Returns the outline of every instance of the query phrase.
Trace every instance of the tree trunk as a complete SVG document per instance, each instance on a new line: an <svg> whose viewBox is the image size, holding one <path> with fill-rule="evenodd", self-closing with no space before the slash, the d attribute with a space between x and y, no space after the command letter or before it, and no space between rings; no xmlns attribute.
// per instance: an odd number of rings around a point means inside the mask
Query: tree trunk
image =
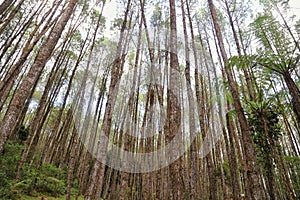
<svg viewBox="0 0 300 200"><path fill-rule="evenodd" d="M231 182L233 190L233 199L240 199L240 195L239 197L240 191L239 181L238 172L238 163L237 163L235 150L233 137L234 131L234 129L232 121L230 118L229 114L227 112L226 117L227 127L228 131L229 139L228 139L226 131L224 134L224 137L226 141L227 139L229 144L228 147L228 159L230 170L231 175L230 173Z"/></svg>
<svg viewBox="0 0 300 200"><path fill-rule="evenodd" d="M75 137L72 145L72 149L70 154L70 158L68 166L67 186L66 196L66 200L70 200L71 198L71 189L73 178L74 171L76 160L76 156L80 156L78 155L77 154L77 150L79 145L78 144L78 129L75 127L74 127L72 132L72 134L76 135L73 137Z"/></svg>
<svg viewBox="0 0 300 200"><path fill-rule="evenodd" d="M4 0L4 1L0 6L0 12L1 14L5 12L8 7L16 1L17 0Z"/></svg>
<svg viewBox="0 0 300 200"><path fill-rule="evenodd" d="M42 17L41 22L36 25L36 26L30 34L29 37L25 43L20 56L16 63L14 63L12 67L10 67L4 78L0 83L0 91L2 94L0 98L0 110L2 110L4 104L14 84L20 73L23 69L24 64L28 59L28 57L33 50L35 46L45 34L52 26L54 23L58 18L53 19L55 11L51 14L50 10L51 11L56 10L58 5L53 5L49 11L43 16ZM43 23L48 24L43 27L43 29L39 32L41 33L38 33L38 29L42 26ZM47 19L48 15L50 15L49 19L45 22L43 22ZM34 16L33 14L32 18L32 20Z"/></svg>
<svg viewBox="0 0 300 200"><path fill-rule="evenodd" d="M131 4L131 0L127 1L127 7L125 13L124 19L122 25L118 44L114 62L112 67L111 78L107 100L104 116L103 123L100 131L100 135L99 142L97 148L97 156L104 158L106 154L108 142L105 142L109 136L112 122L112 116L115 105L116 100L123 68L122 64L124 59L125 59L125 55L120 55L122 54L122 50L125 31L127 24L128 16L130 9ZM101 161L96 160L92 170L90 183L85 195L85 199L88 200L96 198L99 200L100 196L96 197L93 196L94 190L100 190L103 184L104 172L104 166L99 162ZM99 180L97 180L97 174L99 174Z"/></svg>
<svg viewBox="0 0 300 200"><path fill-rule="evenodd" d="M293 80L291 76L290 72L286 71L283 75L285 82L289 90L290 94L292 98L292 104L294 112L295 113L298 125L298 128L300 128L300 93L299 89Z"/></svg>
<svg viewBox="0 0 300 200"><path fill-rule="evenodd" d="M249 125L245 116L244 111L241 104L237 88L233 76L231 69L227 65L227 60L228 60L224 45L223 40L222 34L217 20L217 16L215 8L212 0L208 0L208 2L215 30L219 44L219 46L223 60L225 64L225 69L226 73L229 83L230 90L233 98L233 102L235 110L236 110L242 133L243 146L247 165L247 178L248 186L250 193L248 198L257 199L263 199L263 194L257 167L256 165L256 161L253 142L251 138L251 134Z"/></svg>
<svg viewBox="0 0 300 200"><path fill-rule="evenodd" d="M181 4L182 16L184 33L185 49L185 73L188 97L189 107L189 127L190 137L192 141L190 152L191 152L191 170L189 178L190 178L191 182L190 186L191 186L190 198L193 199L197 199L199 198L197 190L199 185L199 181L198 180L199 176L198 163L198 157L197 153L195 133L196 129L195 122L195 103L192 88L190 70L190 52L188 39L186 22L184 4L183 0L181 0ZM194 36L192 32L192 40L193 46L194 48ZM189 10L189 6L187 3L188 13L189 18L190 16ZM190 22L190 26L192 26L191 21ZM198 62L197 60L194 62ZM195 48L194 51L196 51ZM197 57L196 54L195 57ZM191 30L192 31L192 27Z"/></svg>
<svg viewBox="0 0 300 200"><path fill-rule="evenodd" d="M227 15L228 15L231 28L234 38L234 39L236 46L237 51L239 56L242 56L241 46L239 41L237 33L235 29L234 23L227 0L225 0L225 4ZM251 81L250 76L246 68L241 69L243 70L246 81L246 83L250 100L254 100L255 98L255 93L254 93Z"/></svg>
<svg viewBox="0 0 300 200"><path fill-rule="evenodd" d="M169 0L170 12L170 72L169 77L170 82L169 86L167 90L167 117L165 127L166 143L170 143L177 134L181 134L181 108L179 94L180 89L178 81L180 80L179 73L179 67L177 51L177 38L176 17L175 0ZM179 190L180 186L179 167L180 163L178 159L176 161L169 165L170 176L170 180L169 178L172 194L168 194L168 198L175 199L180 199L183 192ZM176 151L179 150L174 146L171 151L173 155L176 155Z"/></svg>
<svg viewBox="0 0 300 200"><path fill-rule="evenodd" d="M52 30L49 36L45 42L42 46L30 70L27 75L22 82L20 86L12 100L11 105L10 105L2 122L1 127L0 152L2 150L4 145L11 134L17 119L25 103L30 97L30 92L38 80L40 76L58 41L65 27L73 12L77 0L70 0L68 5L63 14L55 26Z"/></svg>

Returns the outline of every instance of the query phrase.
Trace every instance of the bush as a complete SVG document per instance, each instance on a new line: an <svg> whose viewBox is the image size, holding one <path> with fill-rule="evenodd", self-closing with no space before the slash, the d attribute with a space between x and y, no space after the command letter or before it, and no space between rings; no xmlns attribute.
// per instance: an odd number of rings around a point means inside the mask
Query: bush
<svg viewBox="0 0 300 200"><path fill-rule="evenodd" d="M24 167L24 173L23 178L26 179L24 178L31 180L30 187L28 191L29 193L31 188L32 188L32 184L34 184L34 189L39 193L46 194L52 196L57 197L65 193L66 189L66 184L65 186L67 172L63 170L58 169L56 166L44 163L43 163L39 170L33 169L28 169L28 166Z"/></svg>
<svg viewBox="0 0 300 200"><path fill-rule="evenodd" d="M14 185L14 190L18 192L19 193L28 193L30 190L30 185L31 187L32 180L28 179L26 180L24 180L19 182Z"/></svg>
<svg viewBox="0 0 300 200"><path fill-rule="evenodd" d="M36 185L36 190L44 194L49 194L49 195L57 197L64 194L66 189L65 183L61 180L57 179L53 177L46 177L43 179L38 179Z"/></svg>
<svg viewBox="0 0 300 200"><path fill-rule="evenodd" d="M0 199L17 199L17 195L13 189L14 181L16 175L16 171L17 165L20 159L20 155L23 147L21 145L13 143L14 142L8 141L10 142L7 142L4 148L3 152L0 153Z"/></svg>
<svg viewBox="0 0 300 200"><path fill-rule="evenodd" d="M0 155L0 199L19 199L18 194L27 194L33 192L32 189L39 193L57 197L64 194L66 190L67 170L62 170L53 165L43 163L39 170L34 169L29 167L27 163L23 166L23 171L22 176L20 182L15 183L16 172L19 162L21 153L23 146L13 142L9 141L5 146L4 151Z"/></svg>

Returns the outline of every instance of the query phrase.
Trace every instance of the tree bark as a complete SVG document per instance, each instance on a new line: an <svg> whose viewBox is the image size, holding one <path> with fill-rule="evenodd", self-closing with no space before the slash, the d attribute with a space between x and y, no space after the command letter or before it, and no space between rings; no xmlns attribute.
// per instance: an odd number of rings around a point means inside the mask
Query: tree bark
<svg viewBox="0 0 300 200"><path fill-rule="evenodd" d="M222 57L225 64L225 70L228 80L231 93L233 98L233 102L235 110L236 110L242 133L243 146L246 160L247 168L247 178L248 186L250 193L248 198L257 199L263 199L263 193L257 168L253 141L252 142L250 127L245 116L243 108L241 104L236 83L235 83L231 69L227 65L227 53L226 53L222 35L217 19L216 11L212 0L208 0L210 10L213 21L214 27L217 37Z"/></svg>
<svg viewBox="0 0 300 200"><path fill-rule="evenodd" d="M292 98L292 104L294 112L296 116L297 122L299 127L297 128L300 128L300 93L299 89L293 80L291 76L290 72L286 71L283 75L285 82L289 90L290 94Z"/></svg>
<svg viewBox="0 0 300 200"><path fill-rule="evenodd" d="M1 124L0 152L2 150L4 145L12 133L15 124L20 112L25 104L26 100L27 100L31 97L29 96L33 86L35 85L38 80L40 76L58 41L66 25L72 14L77 1L78 0L71 0L57 23L51 32L49 36L45 42L42 46L30 70L27 75L22 82L14 97L13 98L11 103Z"/></svg>
<svg viewBox="0 0 300 200"><path fill-rule="evenodd" d="M123 60L125 59L125 55L120 55L122 54L122 50L125 31L127 25L129 10L130 12L131 0L128 0L125 14L120 33L120 35L114 62L112 67L111 78L109 89L106 106L104 116L103 123L100 132L100 136L97 148L97 156L99 156L103 159L106 154L107 148L107 142L103 142L109 137L112 123L112 116L114 109L118 91L123 68L122 63L124 64ZM85 195L86 200L94 199L95 198L99 200L100 196L95 197L93 193L97 190L100 190L103 184L104 172L104 166L99 162L101 161L96 160L92 170L90 183ZM96 176L99 174L99 177ZM99 178L99 180L96 179ZM100 194L101 196L101 191Z"/></svg>
<svg viewBox="0 0 300 200"><path fill-rule="evenodd" d="M167 118L165 126L166 143L170 143L177 134L181 134L181 108L179 94L180 89L178 81L180 80L179 73L179 67L177 51L177 38L176 17L175 0L169 0L170 12L170 71L169 78L170 82L169 86L167 90ZM180 162L177 160L169 166L170 174L170 184L172 192L168 198L180 199L183 191L180 191L180 185L179 168ZM176 150L175 144L172 150L171 150L173 155L176 155L177 148Z"/></svg>
<svg viewBox="0 0 300 200"><path fill-rule="evenodd" d="M191 159L190 163L191 167L191 171L189 177L191 181L190 188L191 186L190 198L193 199L197 199L199 198L197 190L198 190L199 182L198 180L199 176L199 165L198 160L197 149L196 144L197 140L195 137L196 126L195 125L195 102L193 93L192 89L190 67L190 52L187 31L187 29L185 13L184 4L183 0L181 0L182 19L184 32L185 50L185 59L186 57L185 63L186 67L185 70L186 84L188 96L189 108L189 127L190 137L192 141L193 139L190 149ZM194 38L194 34L192 28L192 22L190 16L189 8L189 4L187 3L186 2L186 6L188 10L188 16L190 21L189 22L191 27L192 41L195 58L195 63L198 62L196 52ZM198 64L196 64L196 67L198 67Z"/></svg>
<svg viewBox="0 0 300 200"><path fill-rule="evenodd" d="M1 14L5 12L8 7L16 1L17 0L4 0L4 1L0 6L0 12Z"/></svg>

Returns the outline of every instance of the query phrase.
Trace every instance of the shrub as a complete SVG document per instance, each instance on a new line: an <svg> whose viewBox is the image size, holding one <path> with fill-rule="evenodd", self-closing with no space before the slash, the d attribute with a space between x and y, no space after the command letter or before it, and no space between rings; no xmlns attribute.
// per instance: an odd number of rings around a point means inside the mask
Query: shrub
<svg viewBox="0 0 300 200"><path fill-rule="evenodd" d="M5 146L3 152L0 153L0 199L17 199L17 195L13 189L14 181L16 174L16 168L20 158L20 154L22 150L23 147L21 145L13 143L12 141L8 141Z"/></svg>
<svg viewBox="0 0 300 200"><path fill-rule="evenodd" d="M38 179L37 183L36 184L36 189L37 191L45 194L49 194L49 195L57 197L64 194L66 189L65 183L63 181L53 177L46 177L42 179Z"/></svg>
<svg viewBox="0 0 300 200"><path fill-rule="evenodd" d="M67 170L62 170L53 165L43 163L41 167L37 171L34 167L29 167L26 162L23 168L21 180L17 183L15 183L16 172L19 162L21 153L23 146L15 142L9 141L5 146L4 151L0 155L0 199L19 199L19 194L27 194L33 192L32 189L39 193L57 197L65 193L66 189Z"/></svg>
<svg viewBox="0 0 300 200"><path fill-rule="evenodd" d="M25 171L24 169L24 174L23 178L26 178L32 181L30 185L34 184L34 189L39 193L46 194L57 197L65 193L66 189L65 183L66 181L66 176L67 172L56 167L56 166L44 163L43 163L39 170L33 169L28 169L27 165Z"/></svg>

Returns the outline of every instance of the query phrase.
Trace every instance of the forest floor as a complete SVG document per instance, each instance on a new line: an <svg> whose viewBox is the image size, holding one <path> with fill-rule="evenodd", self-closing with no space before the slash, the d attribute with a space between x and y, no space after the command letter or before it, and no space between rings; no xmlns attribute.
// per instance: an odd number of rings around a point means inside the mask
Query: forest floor
<svg viewBox="0 0 300 200"><path fill-rule="evenodd" d="M65 194L64 196L57 197L53 197L41 194L33 196L29 196L24 194L22 194L20 200L65 200L66 198ZM79 197L76 199L76 197L71 197L71 200L83 200L85 198L83 197Z"/></svg>

